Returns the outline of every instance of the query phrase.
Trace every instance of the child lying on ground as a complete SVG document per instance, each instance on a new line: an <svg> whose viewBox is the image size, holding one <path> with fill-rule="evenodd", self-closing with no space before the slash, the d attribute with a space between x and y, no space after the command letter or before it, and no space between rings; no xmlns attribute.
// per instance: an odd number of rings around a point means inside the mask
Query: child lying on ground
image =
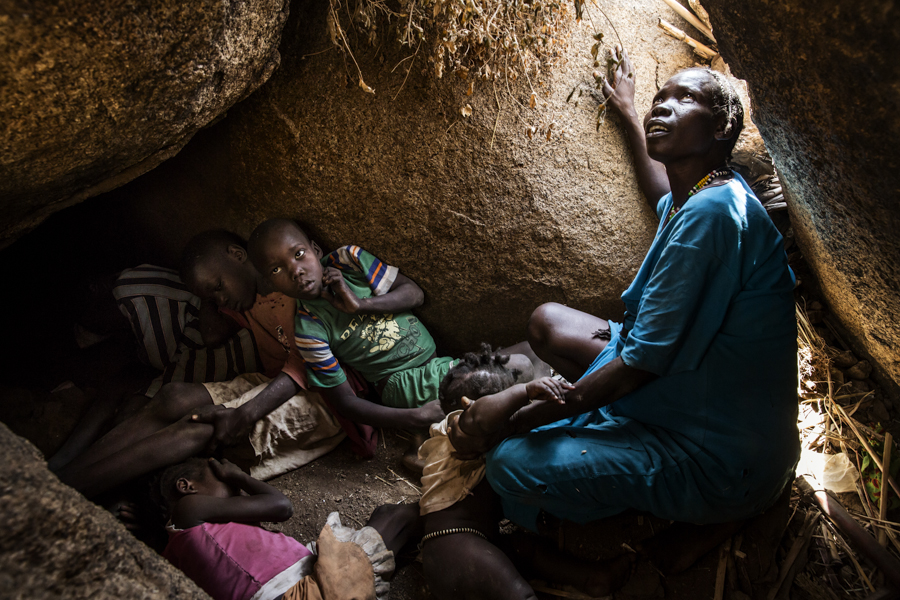
<svg viewBox="0 0 900 600"><path fill-rule="evenodd" d="M468 353L460 364L452 368L441 384L440 397L443 410L449 414L442 422L431 427L431 436L418 452L426 464L422 479L423 493L420 503L424 536L421 545L424 574L431 590L439 599L535 599L533 590L510 559L499 548L498 524L502 517L499 499L484 479L484 458L458 459L447 436L448 428L457 427L480 431L487 417L508 416L531 402L564 402L565 392L573 386L547 377L516 385L516 374L506 367L509 358L492 352L489 345L483 344L481 354ZM515 550L520 567L530 575L570 585L592 596L604 596L625 583L634 560L631 555L605 562L590 562L562 556L530 538L519 537Z"/></svg>
<svg viewBox="0 0 900 600"><path fill-rule="evenodd" d="M336 446L345 435L318 395L305 393L305 369L293 343L294 300L273 292L248 260L244 240L231 232L216 230L197 235L185 248L182 272L188 289L202 299L204 306L220 310L204 310L203 337L226 335L242 325L253 333L264 374L243 375L225 384L167 384L138 415L120 424L58 473L63 481L90 498L155 469L174 464L219 444L239 444L236 451L251 463L251 473L265 479L305 464ZM347 428L355 435L360 452L371 451L374 439L372 430L356 436L356 428L347 422Z"/></svg>
<svg viewBox="0 0 900 600"><path fill-rule="evenodd" d="M306 364L308 379L340 414L355 422L375 426L399 427L412 430L425 428L444 417L437 399L438 385L453 363L451 358L437 358L435 343L427 329L410 311L423 303L424 294L417 284L357 246L345 246L326 256L295 222L282 219L272 219L258 226L251 235L249 245L251 260L273 288L298 301L294 329L295 343ZM382 401L381 405L358 398L347 381L343 366L351 366L377 388Z"/></svg>
<svg viewBox="0 0 900 600"><path fill-rule="evenodd" d="M167 525L169 540L163 555L193 580L216 600L304 600L387 599L390 579L394 569L394 555L416 532L416 505L384 505L375 510L367 525L358 531L341 525L338 514L332 512L316 543L305 546L290 537L263 529L258 523L287 521L293 514L291 502L276 488L252 478L228 461L194 459L168 468L161 477L160 491L169 509L170 519Z"/></svg>
<svg viewBox="0 0 900 600"><path fill-rule="evenodd" d="M79 347L86 348L107 338L127 331L137 352L137 359L155 372L156 376L132 375L132 369L108 375L101 384L97 397L58 452L48 462L49 469L57 471L82 452L113 423L117 424L135 413L157 394L163 385L172 382L200 382L230 380L243 372L257 372L255 342L249 330L230 328L211 340L208 326L204 332L201 314L204 308L199 297L189 292L176 271L145 264L93 282L87 288L84 308L75 327Z"/></svg>

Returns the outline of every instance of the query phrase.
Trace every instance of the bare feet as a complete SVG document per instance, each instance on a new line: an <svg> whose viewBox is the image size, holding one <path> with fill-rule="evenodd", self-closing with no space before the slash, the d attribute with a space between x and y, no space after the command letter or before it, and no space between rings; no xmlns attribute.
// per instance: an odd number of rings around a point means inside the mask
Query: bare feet
<svg viewBox="0 0 900 600"><path fill-rule="evenodd" d="M640 554L644 555L666 575L679 573L689 568L706 553L712 550L740 529L746 521L741 520L726 523L702 525L696 525L685 523L675 523L664 531L650 539L639 548Z"/></svg>

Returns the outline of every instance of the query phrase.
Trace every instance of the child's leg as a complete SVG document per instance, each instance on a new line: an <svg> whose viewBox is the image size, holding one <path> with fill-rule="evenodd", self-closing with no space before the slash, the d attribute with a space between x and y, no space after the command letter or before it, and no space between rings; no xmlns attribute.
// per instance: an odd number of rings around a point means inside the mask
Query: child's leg
<svg viewBox="0 0 900 600"><path fill-rule="evenodd" d="M528 323L528 341L537 356L555 369L571 382L577 381L584 373L601 351L606 347L608 339L594 334L609 330L608 321L556 303L547 303L538 307L532 314Z"/></svg>
<svg viewBox="0 0 900 600"><path fill-rule="evenodd" d="M426 542L423 551L423 571L430 590L440 600L529 600L536 599L533 589L519 573L509 558L493 544L474 533L456 533L435 538Z"/></svg>
<svg viewBox="0 0 900 600"><path fill-rule="evenodd" d="M163 386L154 398L136 415L120 423L59 471L60 478L66 481L74 471L81 470L95 463L107 459L117 453L128 450L137 441L145 438L176 422L197 408L212 404L212 400L206 388L201 384L172 383Z"/></svg>
<svg viewBox="0 0 900 600"><path fill-rule="evenodd" d="M390 504L376 507L366 525L372 527L378 531L388 549L397 555L406 544L421 537L421 520L419 514L419 504Z"/></svg>
<svg viewBox="0 0 900 600"><path fill-rule="evenodd" d="M180 462L204 450L207 446L214 432L214 426L192 422L189 415L179 421L162 429L103 459L79 469L67 467L59 475L61 480L90 498L113 488L135 478L165 466Z"/></svg>

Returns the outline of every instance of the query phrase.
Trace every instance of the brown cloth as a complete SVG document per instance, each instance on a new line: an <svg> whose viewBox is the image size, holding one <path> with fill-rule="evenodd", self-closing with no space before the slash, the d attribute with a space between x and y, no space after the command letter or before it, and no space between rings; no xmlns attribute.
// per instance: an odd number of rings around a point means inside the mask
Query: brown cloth
<svg viewBox="0 0 900 600"><path fill-rule="evenodd" d="M387 598L390 585L382 579L394 570L393 554L386 548L379 534L371 527L365 527L358 531L341 524L337 513L331 513L316 543L317 559L313 574L306 576L283 595L283 600L382 600Z"/></svg>

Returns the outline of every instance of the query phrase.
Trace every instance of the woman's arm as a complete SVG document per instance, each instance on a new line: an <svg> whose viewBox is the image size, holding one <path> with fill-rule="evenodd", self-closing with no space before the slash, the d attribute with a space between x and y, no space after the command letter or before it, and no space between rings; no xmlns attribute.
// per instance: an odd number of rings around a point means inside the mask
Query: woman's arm
<svg viewBox="0 0 900 600"><path fill-rule="evenodd" d="M499 392L468 403L463 413L459 418L458 425L468 434L480 436L493 434L501 428L518 410L536 400L542 400L552 403L562 404L568 390L572 390L574 386L546 377L526 383L518 384Z"/></svg>
<svg viewBox="0 0 900 600"><path fill-rule="evenodd" d="M623 362L621 358L616 358L605 366L578 381L571 390L566 393L564 404L553 402L535 402L520 409L507 419L487 425L485 429L492 432L480 435L453 422L448 430L448 436L456 451L457 456L462 459L476 458L510 436L526 433L534 428L605 406L636 390L657 377L651 373L630 367Z"/></svg>
<svg viewBox="0 0 900 600"><path fill-rule="evenodd" d="M232 522L257 523L261 521L280 522L289 519L293 513L292 503L279 490L246 474L230 461L210 459L210 467L217 478L227 484L249 494L224 498L197 494L183 497L175 506L172 516L172 522L179 530L207 523L221 523Z"/></svg>
<svg viewBox="0 0 900 600"><path fill-rule="evenodd" d="M651 159L647 152L645 133L642 121L638 115L634 105L635 83L635 72L626 51L617 45L614 52L617 65L612 82L605 78L603 84L603 93L607 97L606 104L620 116L632 149L639 186L651 207L655 212L659 199L671 191L665 167L660 163Z"/></svg>
<svg viewBox="0 0 900 600"><path fill-rule="evenodd" d="M525 433L537 427L603 407L621 398L657 378L655 374L628 366L618 357L589 375L584 377L575 384L574 389L567 393L565 405L561 405L549 403L533 404L525 407L512 416L510 424L512 431L509 435Z"/></svg>

